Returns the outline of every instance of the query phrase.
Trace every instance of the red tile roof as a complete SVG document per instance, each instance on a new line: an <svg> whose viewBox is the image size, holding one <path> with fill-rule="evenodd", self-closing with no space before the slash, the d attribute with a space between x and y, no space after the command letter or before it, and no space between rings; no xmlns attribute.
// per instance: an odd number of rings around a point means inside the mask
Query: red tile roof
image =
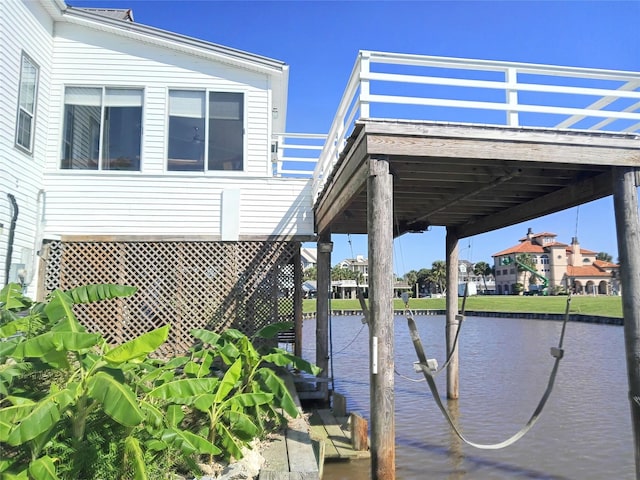
<svg viewBox="0 0 640 480"><path fill-rule="evenodd" d="M501 256L511 254L533 253L537 254L545 252L544 248L540 245L534 244L530 241L526 240L527 241L523 241L519 244L497 253L492 255L492 257Z"/></svg>
<svg viewBox="0 0 640 480"><path fill-rule="evenodd" d="M557 235L558 234L548 232L544 232L542 233L532 234L532 238L545 237L556 237ZM524 241L528 239L528 236L526 236L520 239L518 240L520 241Z"/></svg>
<svg viewBox="0 0 640 480"><path fill-rule="evenodd" d="M619 268L619 265L617 264L596 259L593 263L595 265L600 268Z"/></svg>
<svg viewBox="0 0 640 480"><path fill-rule="evenodd" d="M611 273L605 271L592 264L587 266L567 266L567 275L571 277L611 277Z"/></svg>

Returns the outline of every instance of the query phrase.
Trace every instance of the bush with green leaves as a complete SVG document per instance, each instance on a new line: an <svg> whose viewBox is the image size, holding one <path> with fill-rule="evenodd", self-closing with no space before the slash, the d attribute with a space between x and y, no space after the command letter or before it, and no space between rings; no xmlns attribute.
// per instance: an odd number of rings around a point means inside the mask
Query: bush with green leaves
<svg viewBox="0 0 640 480"><path fill-rule="evenodd" d="M242 448L282 420L282 410L293 416L298 414L288 389L272 368L290 366L317 374L317 368L281 349L259 352L245 335L233 329L219 334L204 330L193 330L196 344L188 355L164 361L150 356L168 337L169 325L151 331L121 345L111 347L100 334L87 332L73 313L73 305L132 295L136 288L116 285L92 285L51 293L45 302L33 302L23 295L18 284L8 284L0 293L0 449L4 452L0 464L0 477L8 479L147 479L150 465L165 465L167 478L178 463L191 472L198 472L197 462L204 456L210 462L216 457L242 457ZM264 329L255 336L272 337L291 325L277 324Z"/></svg>

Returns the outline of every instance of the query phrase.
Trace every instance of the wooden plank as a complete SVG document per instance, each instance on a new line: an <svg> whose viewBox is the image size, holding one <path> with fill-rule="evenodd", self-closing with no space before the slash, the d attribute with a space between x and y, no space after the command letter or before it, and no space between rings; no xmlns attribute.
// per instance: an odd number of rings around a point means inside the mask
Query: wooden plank
<svg viewBox="0 0 640 480"><path fill-rule="evenodd" d="M289 463L286 442L284 435L278 435L277 437L273 438L263 450L262 454L265 459L265 465L263 466L263 470L282 471L289 471Z"/></svg>
<svg viewBox="0 0 640 480"><path fill-rule="evenodd" d="M286 441L289 463L289 471L294 472L318 472L318 462L315 456L311 439L308 430L306 420L299 418L289 422L289 426L286 432Z"/></svg>
<svg viewBox="0 0 640 480"><path fill-rule="evenodd" d="M319 442L324 443L324 458L340 458L340 455L333 442L329 437L329 435L319 415L315 412L310 416L309 420L311 424L310 429L311 436Z"/></svg>
<svg viewBox="0 0 640 480"><path fill-rule="evenodd" d="M327 433L327 437L331 440L340 458L347 458L355 456L354 450L351 447L351 441L348 433L343 430L341 425L337 419L333 416L329 410L318 410L317 412L323 423Z"/></svg>
<svg viewBox="0 0 640 480"><path fill-rule="evenodd" d="M368 450L368 422L362 417L355 413L351 413L350 418L350 425L351 443L354 450L359 451L363 451Z"/></svg>
<svg viewBox="0 0 640 480"><path fill-rule="evenodd" d="M347 408L346 397L334 391L333 396L333 408L334 416L339 417L343 417L347 415Z"/></svg>

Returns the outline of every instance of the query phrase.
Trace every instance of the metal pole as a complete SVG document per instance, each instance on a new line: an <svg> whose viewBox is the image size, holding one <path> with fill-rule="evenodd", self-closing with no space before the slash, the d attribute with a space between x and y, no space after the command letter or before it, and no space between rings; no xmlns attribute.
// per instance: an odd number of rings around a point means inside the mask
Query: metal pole
<svg viewBox="0 0 640 480"><path fill-rule="evenodd" d="M394 405L394 336L393 313L393 178L389 171L389 163L385 157L369 159L369 174L367 188L368 197L367 204L368 253L369 263L370 352L371 444L371 464L373 480L395 480L395 428Z"/></svg>
<svg viewBox="0 0 640 480"><path fill-rule="evenodd" d="M447 359L454 348L454 342L459 325L457 317L458 311L458 238L456 232L447 227L446 238L446 255L447 281L446 304L446 331ZM455 350L447 367L447 397L450 399L459 399L459 372L458 349Z"/></svg>
<svg viewBox="0 0 640 480"><path fill-rule="evenodd" d="M621 279L625 343L632 422L634 437L634 445L636 469L636 479L640 480L640 223L638 215L638 199L636 179L636 170L632 167L614 167L613 174L613 194L617 236L620 264L620 281Z"/></svg>

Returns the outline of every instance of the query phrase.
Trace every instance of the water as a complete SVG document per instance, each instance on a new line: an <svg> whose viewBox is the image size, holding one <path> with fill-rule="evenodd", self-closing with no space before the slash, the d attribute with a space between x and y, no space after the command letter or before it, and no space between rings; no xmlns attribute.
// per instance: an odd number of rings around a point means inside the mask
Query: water
<svg viewBox="0 0 640 480"><path fill-rule="evenodd" d="M412 363L417 360L404 317L396 317L395 330L396 374L395 385L396 417L396 471L398 480L420 479L439 480L527 479L568 480L635 479L635 468L622 327L575 323L568 323L564 346L565 355L561 362L554 390L539 421L529 433L514 445L502 450L481 450L465 445L452 433L433 399L426 383L409 381L400 375L420 380L420 376L412 371ZM479 443L498 443L511 436L527 422L545 390L554 361L549 352L550 347L557 345L562 323L552 321L468 317L463 324L460 336L460 400L450 403L450 408L467 439ZM348 409L369 418L368 329L362 325L360 316L332 318L335 390L347 396ZM415 317L427 355L445 363L444 317ZM365 480L371 478L368 460L346 463L325 463L325 480ZM315 361L315 320L306 320L304 326L304 357ZM443 371L436 382L443 398L446 394L446 375Z"/></svg>

